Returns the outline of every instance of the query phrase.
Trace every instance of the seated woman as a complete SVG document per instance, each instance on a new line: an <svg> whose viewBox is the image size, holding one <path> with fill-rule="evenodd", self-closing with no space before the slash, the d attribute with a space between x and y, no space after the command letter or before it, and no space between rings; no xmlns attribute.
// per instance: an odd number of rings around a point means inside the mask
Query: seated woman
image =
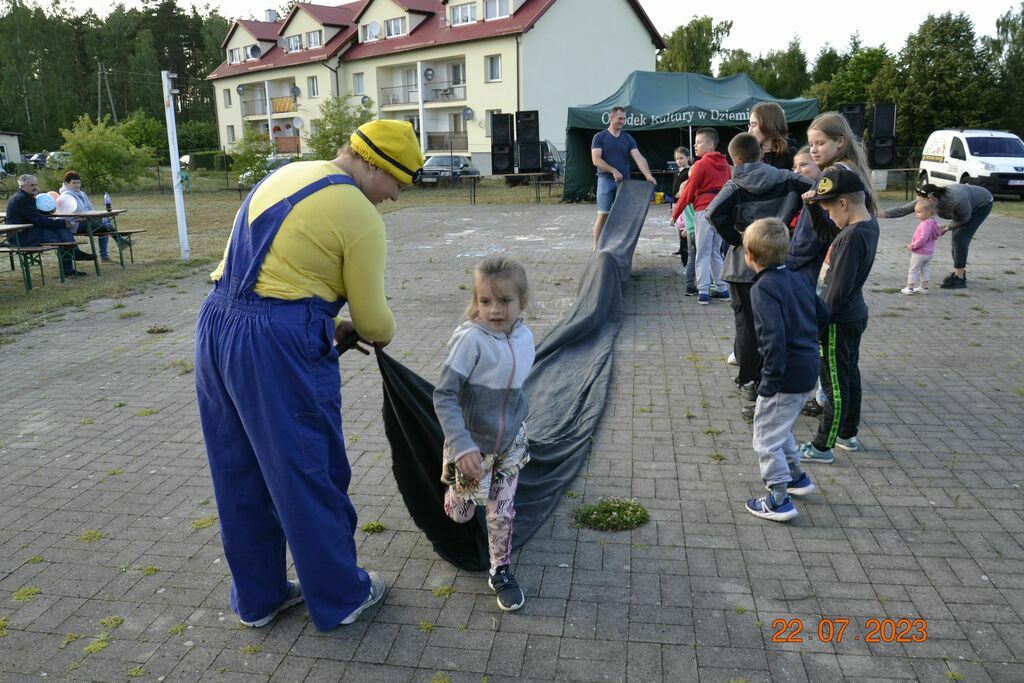
<svg viewBox="0 0 1024 683"><path fill-rule="evenodd" d="M64 173L61 194L67 194L73 197L77 204L77 212L94 210L94 206L86 194L81 188L82 183L80 174L72 169ZM98 240L101 261L111 262L108 253L109 236L101 236ZM68 220L71 230L77 234L87 234L85 219ZM103 218L100 230L112 229L108 218Z"/></svg>

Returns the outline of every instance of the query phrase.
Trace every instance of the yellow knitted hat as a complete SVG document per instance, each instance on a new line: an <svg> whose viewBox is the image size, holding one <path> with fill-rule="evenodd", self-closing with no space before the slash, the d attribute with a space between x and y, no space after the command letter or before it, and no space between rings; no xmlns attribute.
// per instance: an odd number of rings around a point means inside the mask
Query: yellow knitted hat
<svg viewBox="0 0 1024 683"><path fill-rule="evenodd" d="M349 142L352 149L369 163L386 171L402 183L411 184L418 175L425 160L411 122L395 120L374 120L361 125L352 135Z"/></svg>

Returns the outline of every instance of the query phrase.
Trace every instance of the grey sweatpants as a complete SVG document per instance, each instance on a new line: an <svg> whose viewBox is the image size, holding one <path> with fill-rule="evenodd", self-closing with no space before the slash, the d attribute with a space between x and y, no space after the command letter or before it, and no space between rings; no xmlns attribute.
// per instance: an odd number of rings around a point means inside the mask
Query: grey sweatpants
<svg viewBox="0 0 1024 683"><path fill-rule="evenodd" d="M791 473L799 467L800 456L796 440L791 430L806 401L807 393L792 394L778 393L769 397L758 395L754 413L752 446L758 456L762 480L768 485L783 483L788 483L792 478Z"/></svg>

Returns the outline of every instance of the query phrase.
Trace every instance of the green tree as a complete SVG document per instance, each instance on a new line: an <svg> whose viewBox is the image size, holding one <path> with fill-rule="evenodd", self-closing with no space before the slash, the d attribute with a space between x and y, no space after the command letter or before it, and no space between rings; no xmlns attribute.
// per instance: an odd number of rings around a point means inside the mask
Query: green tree
<svg viewBox="0 0 1024 683"><path fill-rule="evenodd" d="M186 151L213 150L219 147L217 124L210 121L193 121L182 121L177 127L178 141L178 146L182 153Z"/></svg>
<svg viewBox="0 0 1024 683"><path fill-rule="evenodd" d="M1000 126L1024 134L1024 2L1021 7L1015 14L1011 9L999 18L996 23L997 32L995 37L987 40L988 51L997 66L1001 96L1003 100L998 118Z"/></svg>
<svg viewBox="0 0 1024 683"><path fill-rule="evenodd" d="M166 127L163 122L141 110L137 110L121 121L119 128L120 132L129 142L137 147L147 147L153 150L163 149L167 147L167 136Z"/></svg>
<svg viewBox="0 0 1024 683"><path fill-rule="evenodd" d="M814 66L810 74L810 79L812 84L816 84L826 82L832 79L835 75L848 61L847 57L838 53L834 48L827 44L818 52Z"/></svg>
<svg viewBox="0 0 1024 683"><path fill-rule="evenodd" d="M755 70L755 63L750 53L742 49L724 51L724 56L719 65L718 77L726 77L734 75L746 73L752 77Z"/></svg>
<svg viewBox="0 0 1024 683"><path fill-rule="evenodd" d="M339 148L346 142L357 127L373 118L373 101L369 100L366 104L352 104L353 99L350 92L340 97L326 99L320 106L320 117L316 122L315 131L307 134L306 143L311 149L316 159L334 159Z"/></svg>
<svg viewBox="0 0 1024 683"><path fill-rule="evenodd" d="M929 14L916 32L908 37L899 57L899 79L895 84L898 94L897 134L901 145L921 145L932 130L945 127L989 127L994 122L997 103L1003 96L996 87L997 77L989 54L975 37L973 23L965 13L954 15L948 12L937 17Z"/></svg>
<svg viewBox="0 0 1024 683"><path fill-rule="evenodd" d="M60 129L65 142L62 149L70 153L72 165L87 179L91 186L107 186L120 183L130 183L144 173L153 160L150 148L136 146L129 142L117 127L112 126L108 117L95 124L88 114L82 114L71 129Z"/></svg>
<svg viewBox="0 0 1024 683"><path fill-rule="evenodd" d="M799 38L794 37L784 51L769 53L769 59L775 75L775 88L768 91L777 97L786 98L796 98L810 85L810 79L807 68L807 59L800 45Z"/></svg>
<svg viewBox="0 0 1024 683"><path fill-rule="evenodd" d="M239 184L245 186L251 186L268 174L267 160L273 150L268 135L258 133L250 126L246 126L243 136L230 151L233 160L232 170L236 175Z"/></svg>
<svg viewBox="0 0 1024 683"><path fill-rule="evenodd" d="M658 55L657 70L665 72L690 72L712 76L711 66L714 59L722 52L721 47L723 41L729 34L733 25L731 20L714 23L710 16L699 17L694 16L688 24L676 28L671 35L662 36L668 47Z"/></svg>
<svg viewBox="0 0 1024 683"><path fill-rule="evenodd" d="M874 48L862 48L848 59L844 65L835 72L831 79L814 84L809 91L811 95L819 99L821 111L835 110L843 103L863 102L894 101L895 93L888 87L875 84L880 73L888 73L896 64L895 59L888 53L885 46Z"/></svg>
<svg viewBox="0 0 1024 683"><path fill-rule="evenodd" d="M160 74L161 69L152 32L147 29L140 30L132 42L133 48L127 62L127 74L125 79L130 85L127 91L126 103L129 111L141 110L155 117L162 117L164 112Z"/></svg>

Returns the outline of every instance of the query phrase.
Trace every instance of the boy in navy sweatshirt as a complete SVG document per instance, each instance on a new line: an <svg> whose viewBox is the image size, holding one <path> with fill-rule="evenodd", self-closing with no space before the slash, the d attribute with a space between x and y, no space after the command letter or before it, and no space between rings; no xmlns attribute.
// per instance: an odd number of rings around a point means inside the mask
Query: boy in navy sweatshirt
<svg viewBox="0 0 1024 683"><path fill-rule="evenodd" d="M861 407L861 386L859 368L859 349L861 337L868 323L868 310L863 294L863 286L873 266L879 239L879 225L865 205L866 189L858 173L841 166L833 166L824 172L815 186L815 194L807 199L812 227L823 243L830 244L819 279L819 294L830 310L829 324L821 336L820 384L828 397L815 437L801 447L802 458L829 464L835 459L831 448L836 445L850 452L863 448L857 437ZM830 220L823 220L826 211Z"/></svg>
<svg viewBox="0 0 1024 683"><path fill-rule="evenodd" d="M828 311L807 279L788 270L785 265L789 244L789 233L785 224L775 217L756 220L743 232L744 261L756 273L750 295L757 341L762 360L762 371L754 414L752 446L758 456L762 479L769 491L768 495L746 501L747 512L763 518L782 522L796 517L798 512L790 496L812 493L815 487L809 476L800 469L800 453L792 429L809 393L815 386L818 362L818 337L828 318Z"/></svg>

